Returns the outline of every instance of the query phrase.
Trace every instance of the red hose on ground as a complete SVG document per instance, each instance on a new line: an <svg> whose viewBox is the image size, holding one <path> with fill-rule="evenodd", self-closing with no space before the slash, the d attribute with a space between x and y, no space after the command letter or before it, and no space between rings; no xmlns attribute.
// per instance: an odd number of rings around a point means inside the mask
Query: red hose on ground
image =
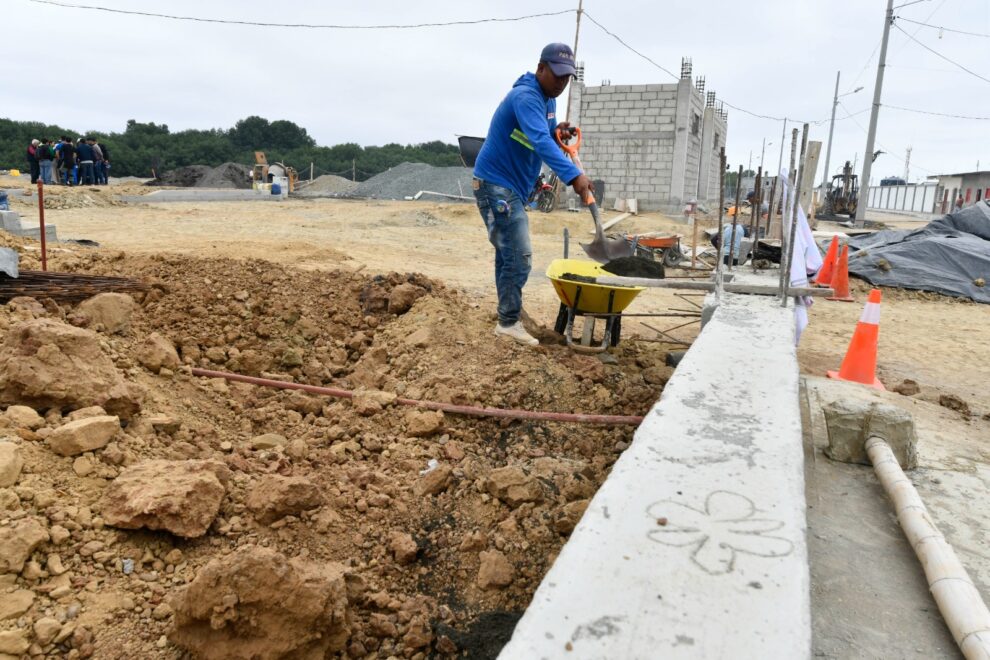
<svg viewBox="0 0 990 660"><path fill-rule="evenodd" d="M604 415L592 414L547 412L468 406L429 401L423 401L398 397L395 402L403 405L471 416L567 422L606 425L639 425L644 419L640 416ZM193 376L223 379L274 388L299 390L321 395L350 399L356 395L353 391L254 377L234 373L192 368Z"/></svg>

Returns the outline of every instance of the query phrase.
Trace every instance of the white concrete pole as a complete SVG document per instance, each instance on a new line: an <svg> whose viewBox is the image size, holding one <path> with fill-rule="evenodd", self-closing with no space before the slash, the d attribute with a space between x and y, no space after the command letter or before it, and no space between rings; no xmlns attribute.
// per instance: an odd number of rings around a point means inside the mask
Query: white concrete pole
<svg viewBox="0 0 990 660"><path fill-rule="evenodd" d="M858 225L865 221L865 217L870 181L881 96L890 26L893 21L893 0L888 0L884 22L883 34L878 64L871 115L859 188L859 199L862 203L858 202L855 219Z"/></svg>
<svg viewBox="0 0 990 660"><path fill-rule="evenodd" d="M575 65L577 62L577 58L579 35L581 18L583 11L583 0L579 0L576 15L576 27L573 51L575 61ZM568 87L567 108L567 112L564 120L570 122L572 101L573 97L572 92L574 82L573 79Z"/></svg>
<svg viewBox="0 0 990 660"><path fill-rule="evenodd" d="M841 72L837 72L830 127L822 182L822 200L826 193L830 172L829 168L834 128L835 117L838 100L838 92L840 81L840 76Z"/></svg>

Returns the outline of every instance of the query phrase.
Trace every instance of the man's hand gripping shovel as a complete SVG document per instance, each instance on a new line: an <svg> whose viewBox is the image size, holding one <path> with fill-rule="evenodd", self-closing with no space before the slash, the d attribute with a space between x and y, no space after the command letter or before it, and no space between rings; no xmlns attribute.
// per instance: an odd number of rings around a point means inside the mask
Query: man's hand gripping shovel
<svg viewBox="0 0 990 660"><path fill-rule="evenodd" d="M580 244L585 253L592 259L601 263L606 263L617 258L633 256L636 248L623 238L610 239L605 236L602 226L598 207L592 191L589 190L582 201L589 209L592 215L595 227L595 236L592 242L588 244ZM567 129L557 128L555 132L556 141L579 169L584 172L583 166L578 155L582 140L581 128L574 127ZM563 134L565 130L575 137L574 144L565 144Z"/></svg>

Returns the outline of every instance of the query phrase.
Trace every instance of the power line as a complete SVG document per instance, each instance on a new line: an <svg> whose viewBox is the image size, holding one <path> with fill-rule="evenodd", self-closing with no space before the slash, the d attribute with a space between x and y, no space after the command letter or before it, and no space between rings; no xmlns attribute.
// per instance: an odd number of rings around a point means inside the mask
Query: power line
<svg viewBox="0 0 990 660"><path fill-rule="evenodd" d="M985 82L990 83L990 78L987 78L969 69L963 65L945 56L931 48L911 35L894 23L893 26L910 38L913 41L938 57L954 65L964 71Z"/></svg>
<svg viewBox="0 0 990 660"><path fill-rule="evenodd" d="M616 34L609 30L603 25L596 20L584 9L583 16L626 48L657 68L666 73L676 80L680 80L680 77L661 65L651 58L633 47ZM756 113L730 103L724 99L719 99L724 105L743 113L757 118L781 122L786 120L804 123L797 120L781 117L777 117ZM807 123L820 124L828 119L809 122Z"/></svg>
<svg viewBox="0 0 990 660"><path fill-rule="evenodd" d="M571 9L512 17L409 24L358 25L350 24L317 24L260 22L224 19L215 19L118 9L104 7L63 2L56 0L27 0L30 2L66 8L80 9L181 21L261 27L351 30L390 29L412 29L438 27L472 25L487 23L512 22L544 17L557 16L574 13L576 9Z"/></svg>
<svg viewBox="0 0 990 660"><path fill-rule="evenodd" d="M976 37L986 38L990 38L990 34L971 32L939 26L923 22L913 20L898 16L897 19L906 22L934 29L941 31L959 34Z"/></svg>
<svg viewBox="0 0 990 660"><path fill-rule="evenodd" d="M990 117L971 116L967 116L951 114L901 107L887 104L883 104L883 107L886 107L898 110L922 114L953 118L972 120L990 121Z"/></svg>
<svg viewBox="0 0 990 660"><path fill-rule="evenodd" d="M613 38L626 48L675 79L679 79L679 77L666 68L661 65L651 58L631 46L617 35L609 30L595 19L585 10L582 15L589 20L607 34Z"/></svg>
<svg viewBox="0 0 990 660"><path fill-rule="evenodd" d="M856 78L853 81L850 86L851 87L855 86L869 66L881 45L882 39L877 41L877 43L867 60L864 64Z"/></svg>
<svg viewBox="0 0 990 660"><path fill-rule="evenodd" d="M906 159L899 157L895 151L876 140L875 145L880 147L887 154L902 162ZM859 123L849 111L842 101L839 101L839 104L847 114L847 118L851 118L856 126L865 133L869 131ZM937 174L939 173L919 165L915 162L911 162L912 167L926 171L931 174ZM873 154L865 154L864 158L868 157L873 158Z"/></svg>

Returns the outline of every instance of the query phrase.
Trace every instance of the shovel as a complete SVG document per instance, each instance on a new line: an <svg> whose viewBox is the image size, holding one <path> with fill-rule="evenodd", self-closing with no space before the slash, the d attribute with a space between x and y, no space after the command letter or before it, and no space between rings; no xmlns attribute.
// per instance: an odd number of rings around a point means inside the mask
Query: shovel
<svg viewBox="0 0 990 660"><path fill-rule="evenodd" d="M598 207L593 194L590 190L582 201L590 209L595 227L595 237L591 243L580 245L588 257L600 263L607 263L615 259L633 256L636 248L623 238L610 239L605 236L601 221ZM562 137L562 129L558 128L555 132L555 137L558 143L580 170L584 172L583 166L579 158L578 153L582 140L580 128L572 127L569 132L577 138L574 144L564 144Z"/></svg>

